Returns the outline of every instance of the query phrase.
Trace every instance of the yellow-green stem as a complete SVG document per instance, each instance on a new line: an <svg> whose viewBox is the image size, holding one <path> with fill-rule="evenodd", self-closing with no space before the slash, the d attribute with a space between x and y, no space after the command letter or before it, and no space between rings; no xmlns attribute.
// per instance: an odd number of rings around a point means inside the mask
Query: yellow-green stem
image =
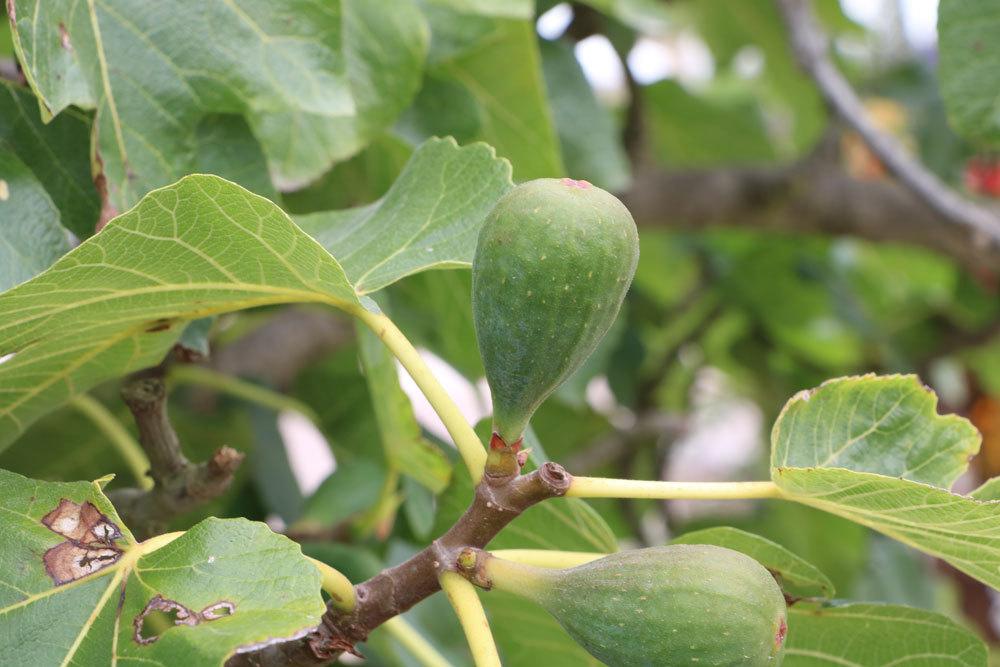
<svg viewBox="0 0 1000 667"><path fill-rule="evenodd" d="M353 611L356 601L354 585L340 572L322 561L306 556L309 561L316 567L321 576L321 585L324 591L328 593L334 606L343 611L348 612Z"/></svg>
<svg viewBox="0 0 1000 667"><path fill-rule="evenodd" d="M673 482L581 477L574 477L566 495L574 497L587 498L685 499L726 500L780 498L782 494L776 485L769 481L745 482Z"/></svg>
<svg viewBox="0 0 1000 667"><path fill-rule="evenodd" d="M608 555L603 553L561 551L537 549L507 549L505 550L496 550L490 552L494 557L518 563L547 568L570 568L592 562Z"/></svg>
<svg viewBox="0 0 1000 667"><path fill-rule="evenodd" d="M381 627L390 633L396 641L400 643L423 667L452 667L451 663L407 621L401 616L396 616L383 623Z"/></svg>
<svg viewBox="0 0 1000 667"><path fill-rule="evenodd" d="M455 611L465 633L476 667L502 667L485 612L474 586L459 574L452 572L443 572L440 578L440 583Z"/></svg>
<svg viewBox="0 0 1000 667"><path fill-rule="evenodd" d="M150 463L148 458L140 445L125 428L119 420L101 403L87 394L79 394L70 399L70 404L94 423L108 439L125 462L139 487L144 490L150 490L153 486L153 481L147 474L150 468Z"/></svg>
<svg viewBox="0 0 1000 667"><path fill-rule="evenodd" d="M468 469L474 484L478 484L482 476L486 458L486 452L478 437L457 406L422 359L417 351L390 319L383 314L373 313L361 307L351 312L367 325L383 342L407 371L445 425Z"/></svg>
<svg viewBox="0 0 1000 667"><path fill-rule="evenodd" d="M177 531L154 536L142 542L137 545L138 552L142 555L152 552L169 544L180 537L185 534L185 531Z"/></svg>
<svg viewBox="0 0 1000 667"><path fill-rule="evenodd" d="M245 380L216 371L206 367L188 364L172 366L169 372L169 380L176 384L190 384L202 386L278 411L291 410L299 412L314 422L319 422L316 413L306 404L296 399Z"/></svg>

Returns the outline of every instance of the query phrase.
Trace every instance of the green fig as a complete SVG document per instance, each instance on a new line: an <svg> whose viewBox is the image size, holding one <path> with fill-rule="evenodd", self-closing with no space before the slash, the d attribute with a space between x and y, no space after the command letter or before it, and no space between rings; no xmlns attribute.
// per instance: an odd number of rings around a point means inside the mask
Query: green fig
<svg viewBox="0 0 1000 667"><path fill-rule="evenodd" d="M787 627L785 598L771 574L756 561L739 552L711 545L673 545L617 553L571 569L543 569L482 555L479 583L529 598L545 608L579 644L608 666L623 667L697 665L701 667L752 667L780 665Z"/></svg>
<svg viewBox="0 0 1000 667"><path fill-rule="evenodd" d="M473 264L473 311L478 344L493 397L495 442L516 449L528 422L539 405L588 358L614 321L635 273L639 252L636 226L626 207L611 194L586 182L567 179L537 179L518 185L500 199L482 227Z"/></svg>

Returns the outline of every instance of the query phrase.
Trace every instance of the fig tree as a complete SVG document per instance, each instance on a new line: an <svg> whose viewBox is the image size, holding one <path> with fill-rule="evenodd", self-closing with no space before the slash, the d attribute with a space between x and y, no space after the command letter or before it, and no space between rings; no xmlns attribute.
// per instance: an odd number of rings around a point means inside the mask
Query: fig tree
<svg viewBox="0 0 1000 667"><path fill-rule="evenodd" d="M616 197L586 181L567 179L537 179L515 187L499 200L480 232L473 267L473 312L478 343L494 402L494 445L517 447L527 423L540 404L587 359L614 321L636 270L639 252L637 231L630 213Z"/></svg>
<svg viewBox="0 0 1000 667"><path fill-rule="evenodd" d="M711 545L673 545L617 553L571 569L544 569L495 558L479 551L480 565L475 582L529 598L545 608L573 638L599 660L614 667L673 666L689 665L758 667L780 665L786 631L786 606L784 596L770 573L756 561L739 552Z"/></svg>

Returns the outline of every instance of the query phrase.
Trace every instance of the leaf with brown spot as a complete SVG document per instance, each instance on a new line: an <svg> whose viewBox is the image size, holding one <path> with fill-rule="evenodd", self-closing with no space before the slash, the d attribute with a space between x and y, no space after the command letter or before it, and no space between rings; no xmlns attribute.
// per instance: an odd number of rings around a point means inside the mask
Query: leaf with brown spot
<svg viewBox="0 0 1000 667"><path fill-rule="evenodd" d="M163 664L220 665L241 646L300 635L318 624L324 609L317 570L302 555L299 546L261 524L244 520L207 519L174 540L159 538L138 545L100 488L102 482L55 483L32 480L0 469L0 626L19 642L0 642L0 665L112 664L115 659ZM154 611L174 613L169 625L142 623ZM137 627L145 641L136 642Z"/></svg>

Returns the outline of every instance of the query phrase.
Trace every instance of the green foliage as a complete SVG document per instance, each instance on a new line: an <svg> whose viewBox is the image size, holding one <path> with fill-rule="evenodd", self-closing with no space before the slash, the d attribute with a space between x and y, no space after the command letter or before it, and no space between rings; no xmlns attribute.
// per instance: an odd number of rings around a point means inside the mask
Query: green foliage
<svg viewBox="0 0 1000 667"><path fill-rule="evenodd" d="M245 115L279 184L303 184L322 174L334 161L351 156L394 120L417 90L428 37L426 25L414 3L346 0L330 6L318 2L292 1L250 8L226 2L189 2L181 6L156 6L134 11L127 2L89 3L83 11L75 11L75 3L20 0L12 5L15 47L46 119L72 105L96 109L97 139L94 149L101 157L111 199L120 211L136 202L144 193L193 171L199 121L208 114L232 113ZM140 79L127 72L143 71Z"/></svg>
<svg viewBox="0 0 1000 667"><path fill-rule="evenodd" d="M269 520L358 583L420 552L460 519L474 494L469 473L404 392L383 329L350 325L347 316L387 312L412 342L450 364L478 390L461 407L484 409L483 374L503 404L502 372L522 381L551 363L580 369L549 384L525 438L529 470L551 458L581 476L721 479L765 476L767 462L732 450L740 423L716 424L734 403L773 423L770 476L782 499L753 504L563 498L538 503L513 520L487 547L613 554L643 542L712 545L742 552L771 571L792 598L785 665L986 665L986 646L959 621L963 592L927 554L1000 589L996 400L1000 395L999 307L995 267L960 263L949 241L939 252L886 242L772 233L764 203L782 218L873 214L864 196L841 207L834 194L798 190L803 167L843 168L858 191L905 199L849 131L813 147L832 126L814 85L795 62L775 2L594 0L573 4L574 22L558 40L540 40L534 20L556 2L472 0L181 0L177 2L9 0L0 42L0 470L0 490L1 664L220 664L235 651L303 633L320 619L319 577L293 542L248 519ZM537 178L580 177L641 203L661 176L697 178L704 172L718 176L720 203L750 198L748 219L685 218L696 201L669 202L640 219L642 259L620 317L597 323L544 291L555 273L575 294L586 272L536 234L514 234L537 266L506 330L495 313L478 318L507 342L541 322L527 340L535 361L517 365L513 353L477 353L471 267L480 230L497 203L520 182ZM839 62L865 99L893 100L892 132L926 165L957 188L968 154L998 145L997 10L986 0L942 0L939 12L940 67L844 17L837 2L813 2ZM106 436L66 401L87 391L136 435L118 390L122 375L169 361L170 417L190 461L205 462L224 443L248 455L227 493L168 523L184 533L137 543L112 504L138 480ZM505 665L600 665L543 609L504 591L481 594ZM319 343L277 338L253 349L265 359L290 357L298 375L267 381L225 353L230 344L284 317L284 303L339 307ZM665 80L594 90L576 44L589 34L608 38L622 64L642 65L640 44L673 68ZM276 409L307 412L326 438L337 469L313 491L304 484L295 438L278 432ZM454 665L471 664L457 623L439 595L405 613L406 619ZM391 632L377 628L359 648L373 667L423 665ZM686 646L724 647L715 619L681 594L668 621L701 624ZM579 321L606 337L579 357L561 352L545 335L578 331ZM43 520L57 507L89 517L99 532L66 537ZM613 664L663 628L646 622L624 639L593 649ZM157 593L172 601L141 623L153 643L136 644L133 623ZM600 605L586 611L600 633L625 632ZM187 360L208 357L220 380L243 388L229 393ZM652 588L684 580L657 566ZM483 291L511 263L501 252ZM862 228L875 239L889 236L889 223ZM87 556L46 571L64 553ZM713 230L674 231L705 222Z"/></svg>
<svg viewBox="0 0 1000 667"><path fill-rule="evenodd" d="M0 174L5 190L0 201L3 217L12 221L4 230L4 242L0 247L0 289L6 290L32 277L49 266L70 248L66 231L59 223L59 214L45 190L25 164L13 153L0 148Z"/></svg>
<svg viewBox="0 0 1000 667"><path fill-rule="evenodd" d="M28 91L3 82L0 86L0 148L13 154L4 163L21 161L45 190L52 204L34 204L44 209L54 204L59 211L58 218L48 215L43 225L48 227L60 222L80 238L85 238L93 233L99 210L98 194L92 183L88 158L87 137L89 130L89 119L82 114L71 110L45 124L37 117L36 102ZM3 212L0 220L16 219L18 214ZM55 243L50 246L50 252L59 250L62 255L64 244ZM17 196L10 199L20 206Z"/></svg>
<svg viewBox="0 0 1000 667"><path fill-rule="evenodd" d="M938 23L941 62L940 66L941 92L951 120L957 130L968 139L984 146L996 146L1000 141L1000 119L996 116L1000 98L997 91L1000 87L1000 49L995 38L1000 19L1000 10L988 0L943 0L939 6Z"/></svg>
<svg viewBox="0 0 1000 667"><path fill-rule="evenodd" d="M324 608L318 592L319 574L301 555L300 547L261 524L242 520L206 519L175 539L155 547L148 543L137 544L101 490L104 479L94 483L39 482L0 470L0 502L8 529L0 540L4 590L0 602L6 630L32 640L0 644L0 656L6 664L109 664L117 660L141 659L164 663L218 664L233 653L276 638L292 636L316 624ZM174 612L177 623L157 624L151 612L159 610Z"/></svg>
<svg viewBox="0 0 1000 667"><path fill-rule="evenodd" d="M478 144L461 148L451 139L431 139L418 148L384 197L369 205L334 212L316 213L298 218L298 225L336 256L359 294L375 291L407 275L428 268L446 268L470 265L478 232L487 214L499 198L511 187L509 162L496 158L490 146Z"/></svg>
<svg viewBox="0 0 1000 667"><path fill-rule="evenodd" d="M744 553L763 565L778 578L784 590L795 595L832 597L834 593L833 585L826 576L813 565L776 543L754 534L728 527L716 527L687 533L672 541L672 544L705 544L723 547Z"/></svg>
<svg viewBox="0 0 1000 667"><path fill-rule="evenodd" d="M0 443L9 444L27 425L74 394L129 371L157 364L176 339L182 322L216 313L279 302L315 301L347 306L358 300L340 266L313 240L304 234L273 204L215 176L189 176L172 186L151 193L136 207L55 264L48 272L0 296L0 336L3 352L17 355L0 367L0 377L8 389L0 399Z"/></svg>
<svg viewBox="0 0 1000 667"><path fill-rule="evenodd" d="M987 650L982 641L967 629L940 614L894 605L849 604L841 606L795 606L790 609L788 642L786 648L785 667L817 667L830 664L882 667L904 664L930 667L943 664L981 667L987 663Z"/></svg>

